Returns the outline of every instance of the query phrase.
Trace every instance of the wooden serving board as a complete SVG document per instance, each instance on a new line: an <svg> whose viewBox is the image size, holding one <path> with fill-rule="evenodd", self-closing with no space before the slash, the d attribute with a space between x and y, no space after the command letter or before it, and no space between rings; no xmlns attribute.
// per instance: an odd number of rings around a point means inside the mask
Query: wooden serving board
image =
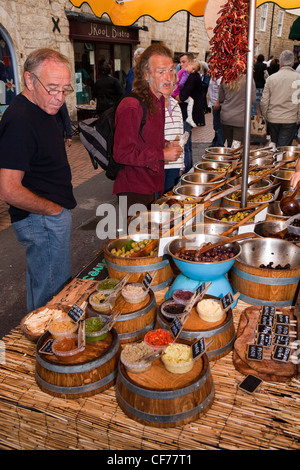
<svg viewBox="0 0 300 470"><path fill-rule="evenodd" d="M285 362L276 360L271 356L274 349L274 344L269 347L263 346L263 360L249 359L247 355L248 344L255 344L257 335L257 326L262 310L262 306L254 306L245 309L241 314L237 332L237 336L234 344L233 363L237 370L246 375L251 374L255 375L264 380L274 382L289 382L297 373L297 366L290 361ZM281 313L289 316L291 320L295 320L293 313L293 308L277 308L275 313ZM297 330L290 326L292 332ZM292 341L298 338L292 338Z"/></svg>

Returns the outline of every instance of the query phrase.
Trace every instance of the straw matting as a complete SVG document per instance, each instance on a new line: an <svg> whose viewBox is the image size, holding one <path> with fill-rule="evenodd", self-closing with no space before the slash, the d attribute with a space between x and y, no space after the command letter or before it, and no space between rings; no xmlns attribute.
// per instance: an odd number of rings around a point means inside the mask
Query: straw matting
<svg viewBox="0 0 300 470"><path fill-rule="evenodd" d="M166 429L142 425L128 418L117 404L114 387L92 397L70 400L53 397L41 391L35 381L35 344L26 338L19 327L10 332L4 339L5 348L0 369L0 448L34 450L42 449L61 450L69 449L90 450L205 450L223 449L234 450L273 450L282 449L293 450L300 449L300 382L296 378L287 384L263 382L260 391L252 395L243 392L237 388L238 383L245 377L233 367L232 353L210 364L215 387L215 397L212 406L200 419L180 427ZM241 310L248 306L240 301L233 312L236 328ZM163 298L163 291L157 294L158 304Z"/></svg>

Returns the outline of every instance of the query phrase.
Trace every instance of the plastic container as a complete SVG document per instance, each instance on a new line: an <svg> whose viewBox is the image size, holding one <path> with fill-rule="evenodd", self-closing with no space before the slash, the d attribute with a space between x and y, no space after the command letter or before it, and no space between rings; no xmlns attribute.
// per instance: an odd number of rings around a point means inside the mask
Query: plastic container
<svg viewBox="0 0 300 470"><path fill-rule="evenodd" d="M58 319L51 322L48 328L48 330L54 339L59 339L73 335L77 330L78 329L78 325L70 319Z"/></svg>
<svg viewBox="0 0 300 470"><path fill-rule="evenodd" d="M127 302L131 304L136 304L142 302L147 297L148 293L143 287L142 283L138 283L132 282L134 283L129 283L124 286L121 291L122 295L126 301Z"/></svg>
<svg viewBox="0 0 300 470"><path fill-rule="evenodd" d="M115 304L116 298L116 296L112 295L110 299L111 300L106 301L107 295L103 294L100 292L95 292L91 294L89 298L89 302L93 309L98 312L103 313L107 313L111 311Z"/></svg>
<svg viewBox="0 0 300 470"><path fill-rule="evenodd" d="M79 348L78 345L78 339L77 335L70 335L72 336L65 337L58 339L57 339L53 342L52 347L53 352L56 356L63 357L68 357L73 356L81 352L85 349L85 345L83 343Z"/></svg>
<svg viewBox="0 0 300 470"><path fill-rule="evenodd" d="M150 369L152 365L152 361L143 361L143 357L153 352L152 348L143 341L142 342L130 344L126 345L121 354L120 359L128 371L134 373L141 373L146 371Z"/></svg>
<svg viewBox="0 0 300 470"><path fill-rule="evenodd" d="M225 315L225 314L221 306L219 301L211 299L203 299L197 304L196 309L199 316L203 321L210 322L216 322L221 320Z"/></svg>
<svg viewBox="0 0 300 470"><path fill-rule="evenodd" d="M192 354L191 347L187 345L178 343L175 343L168 346L162 354L161 359L166 369L170 372L176 374L183 374L188 372L193 369L194 361Z"/></svg>
<svg viewBox="0 0 300 470"><path fill-rule="evenodd" d="M179 290L174 291L173 296L173 300L174 298L175 302L183 305L187 305L193 295L193 292L186 290L179 289Z"/></svg>
<svg viewBox="0 0 300 470"><path fill-rule="evenodd" d="M156 330L152 330L147 333L144 338L145 343L149 346L155 351L161 350L162 349L166 347L171 343L174 341L169 331L164 329L160 328Z"/></svg>
<svg viewBox="0 0 300 470"><path fill-rule="evenodd" d="M120 281L116 279L109 278L101 281L97 284L96 289L98 292L102 292L104 295L108 295L112 293L112 292Z"/></svg>
<svg viewBox="0 0 300 470"><path fill-rule="evenodd" d="M161 312L164 317L168 319L174 319L176 316L180 318L182 315L184 311L185 306L183 304L177 303L172 299L170 299L166 301L161 305Z"/></svg>
<svg viewBox="0 0 300 470"><path fill-rule="evenodd" d="M109 332L99 335L99 332L103 327L105 320L104 318L100 317L90 317L85 320L85 333L86 341L91 342L104 340L107 336Z"/></svg>

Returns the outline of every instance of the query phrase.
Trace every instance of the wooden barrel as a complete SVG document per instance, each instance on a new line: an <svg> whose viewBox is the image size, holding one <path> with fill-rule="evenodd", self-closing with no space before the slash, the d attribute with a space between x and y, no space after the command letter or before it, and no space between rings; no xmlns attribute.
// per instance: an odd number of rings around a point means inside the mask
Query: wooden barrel
<svg viewBox="0 0 300 470"><path fill-rule="evenodd" d="M36 382L43 391L51 395L70 399L91 396L101 392L114 385L117 375L118 362L121 350L120 343L117 332L113 328L108 334L105 340L94 342L86 342L85 350L73 357L65 358L58 357L53 354L47 355L39 352L40 348L46 343L51 336L48 332L41 336L37 343L36 354L36 367L35 374Z"/></svg>
<svg viewBox="0 0 300 470"><path fill-rule="evenodd" d="M157 271L151 287L155 291L163 290L171 284L174 276L172 268L171 268L168 256L148 256L132 258L121 257L110 254L110 250L115 246L122 243L122 238L110 241L103 248L107 269L110 277L116 279L122 279L126 275L131 273L130 282L142 282L147 272L153 275L154 271ZM143 237L147 238L150 235L143 235L145 234L127 237L128 240Z"/></svg>
<svg viewBox="0 0 300 470"><path fill-rule="evenodd" d="M124 365L120 362L116 385L116 397L119 405L126 415L136 421L146 425L164 428L179 426L194 421L207 411L212 404L214 396L214 387L207 356L203 354L195 363L192 370L184 374L174 374L167 371L159 358L154 361L152 366L148 371L141 373L131 373L127 371Z"/></svg>
<svg viewBox="0 0 300 470"><path fill-rule="evenodd" d="M241 254L236 260L230 272L231 282L232 287L240 292L240 299L252 305L274 305L279 307L292 306L300 278L300 248L296 245L281 239L264 237L241 242ZM280 266L283 267L289 265L287 269L273 269ZM268 267L270 262L273 263L271 268L259 267L263 265Z"/></svg>
<svg viewBox="0 0 300 470"><path fill-rule="evenodd" d="M119 310L122 312L114 326L114 327L118 334L119 338L121 344L125 343L134 342L143 339L146 333L150 330L154 328L156 317L156 300L153 292L150 288L149 292L145 300L137 304L131 304L125 301L121 294L117 297L114 311ZM86 314L88 317L101 315L103 318L105 314L95 311L89 303L86 309Z"/></svg>
<svg viewBox="0 0 300 470"><path fill-rule="evenodd" d="M188 317L180 334L180 338L186 339L194 342L197 338L204 337L207 344L212 338L213 342L207 347L206 353L209 360L216 360L228 354L233 349L235 338L235 330L233 320L232 310L231 309L227 311L224 318L217 322L210 323L202 320L197 313L196 308L193 308ZM168 329L173 322L162 315L161 308L160 309L157 316L157 322L160 327ZM216 297L209 295L205 295L205 298L210 298L218 300L221 300Z"/></svg>

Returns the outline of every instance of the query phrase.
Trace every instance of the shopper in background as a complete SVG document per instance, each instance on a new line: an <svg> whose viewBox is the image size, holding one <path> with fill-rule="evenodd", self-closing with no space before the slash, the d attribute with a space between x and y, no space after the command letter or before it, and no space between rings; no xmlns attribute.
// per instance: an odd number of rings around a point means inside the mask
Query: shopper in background
<svg viewBox="0 0 300 470"><path fill-rule="evenodd" d="M132 86L134 79L134 70L135 66L132 66L128 72L126 79L125 92L126 94L132 91ZM134 62L136 66L136 64L139 58L144 51L146 49L142 48L139 48L135 50L134 55Z"/></svg>
<svg viewBox="0 0 300 470"><path fill-rule="evenodd" d="M257 89L263 89L265 85L266 79L268 75L266 62L265 64L264 60L264 56L261 54L257 56L257 60L254 64L254 73L253 78L254 76L255 85Z"/></svg>
<svg viewBox="0 0 300 470"><path fill-rule="evenodd" d="M65 101L65 96L72 92L70 66L67 58L58 52L47 48L35 51L30 54L24 64L24 91L16 97L4 114L0 123L0 199L8 203L13 228L19 242L26 247L27 275L27 310L31 311L44 305L62 289L71 276L70 238L72 217L70 212L76 205L71 182L71 172L67 157L65 146L57 125L55 116Z"/></svg>
<svg viewBox="0 0 300 470"><path fill-rule="evenodd" d="M66 103L64 102L63 104L56 115L57 124L58 124L60 130L63 137L66 141L68 147L72 146L72 129L71 122L69 114Z"/></svg>
<svg viewBox="0 0 300 470"><path fill-rule="evenodd" d="M294 59L293 51L286 50L281 53L279 60L280 66L280 70L268 78L261 100L261 108L262 114L267 121L269 134L273 143L277 146L291 146L297 129L297 124L300 120L299 89L299 74L293 69Z"/></svg>
<svg viewBox="0 0 300 470"><path fill-rule="evenodd" d="M118 79L111 76L111 65L107 62L99 62L99 77L96 82L94 86L94 94L93 96L96 101L96 110L99 117L108 109L115 104L124 96L124 92Z"/></svg>
<svg viewBox="0 0 300 470"><path fill-rule="evenodd" d="M228 147L238 148L242 143L243 145L244 135L246 100L246 74L242 75L236 80L227 84L224 82L220 85L219 96L219 100L221 107L221 121L224 134ZM253 79L252 92L252 104L256 106L256 93L254 80Z"/></svg>
<svg viewBox="0 0 300 470"><path fill-rule="evenodd" d="M224 147L225 138L221 122L221 115L220 117L221 108L219 100L219 91L220 85L222 78L215 80L211 79L209 85L208 92L208 96L209 100L208 105L212 110L213 116L213 128L215 132L214 138L211 143L211 147Z"/></svg>

